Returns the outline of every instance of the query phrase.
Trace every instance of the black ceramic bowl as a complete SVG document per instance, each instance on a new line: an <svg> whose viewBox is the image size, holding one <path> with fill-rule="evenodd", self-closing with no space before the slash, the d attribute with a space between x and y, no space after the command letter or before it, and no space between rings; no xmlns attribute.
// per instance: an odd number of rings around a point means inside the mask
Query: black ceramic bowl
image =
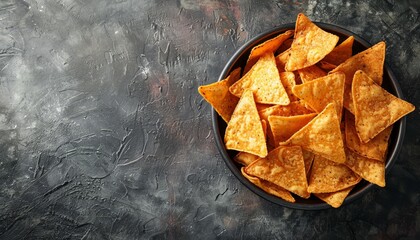
<svg viewBox="0 0 420 240"><path fill-rule="evenodd" d="M213 110L212 114L213 128L217 145L220 152L225 162L234 175L247 187L256 194L267 200L279 205L291 208L306 210L318 210L331 208L329 205L313 196L308 199L304 199L296 196L296 203L290 203L267 193L262 190L243 177L240 170L241 166L234 161L233 158L237 152L226 149L223 141L226 127L226 124L220 116ZM240 66L243 68L245 65L250 52L253 47L290 29L294 29L295 23L291 23L274 28L251 39L235 52L226 65L218 79L219 81L227 77L232 70ZM405 132L406 121L404 117L395 123L391 134L386 162L386 172L388 172L396 160L402 145ZM373 45L352 32L334 25L323 23L315 22L316 25L329 32L339 36L341 41L352 35L355 40L353 46L353 54L360 52ZM384 68L383 83L382 85L386 90L400 98L403 98L401 89L394 75L389 67L385 64ZM368 192L374 185L366 181L362 180L359 184L356 185L344 201L343 205L351 202Z"/></svg>

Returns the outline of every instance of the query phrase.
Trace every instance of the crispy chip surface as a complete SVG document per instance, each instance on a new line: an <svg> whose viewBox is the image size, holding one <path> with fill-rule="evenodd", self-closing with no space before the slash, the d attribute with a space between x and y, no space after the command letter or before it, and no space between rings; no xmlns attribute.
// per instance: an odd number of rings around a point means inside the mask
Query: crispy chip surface
<svg viewBox="0 0 420 240"><path fill-rule="evenodd" d="M314 24L311 20L307 18L304 14L300 13L297 18L295 29L294 41L293 41L291 49L291 54L286 64L285 69L288 71L293 71L314 65L322 59L329 53L333 50L337 43L339 39L339 37L333 34L327 32L323 30Z"/></svg>
<svg viewBox="0 0 420 240"><path fill-rule="evenodd" d="M353 186L359 182L361 178L356 174L348 167L346 165L334 162L324 158L316 154L313 162L309 180L308 192L315 193L329 193L338 191Z"/></svg>
<svg viewBox="0 0 420 240"><path fill-rule="evenodd" d="M260 157L265 157L267 154L267 147L263 128L257 111L252 92L251 90L245 90L235 109L227 126L224 138L226 148L228 149L246 152L256 155Z"/></svg>
<svg viewBox="0 0 420 240"><path fill-rule="evenodd" d="M273 53L282 45L284 41L290 38L293 34L293 30L289 30L279 35L278 36L270 39L253 48L250 54L246 65L244 69L244 73L247 73L251 68L258 60L261 57L265 54L269 52Z"/></svg>
<svg viewBox="0 0 420 240"><path fill-rule="evenodd" d="M278 70L275 61L273 53L269 51L269 53L263 55L251 69L248 73L247 73L238 81L229 88L229 90L234 96L240 97L245 89L250 89L253 91L255 98L255 102L260 103L269 104L273 104L288 105L290 101L285 89L281 82Z"/></svg>
<svg viewBox="0 0 420 240"><path fill-rule="evenodd" d="M301 69L297 70L298 73L303 84L304 83L305 83L313 80L318 78L326 76L327 74L326 72L316 65L314 65Z"/></svg>
<svg viewBox="0 0 420 240"><path fill-rule="evenodd" d="M369 141L398 120L415 109L414 105L396 97L388 92L372 80L367 74L360 70L355 73L352 88L353 101L354 105L355 124L356 130L361 141L365 143Z"/></svg>
<svg viewBox="0 0 420 240"><path fill-rule="evenodd" d="M325 109L314 118L310 122L289 138L286 142L280 143L280 145L297 145L307 150L333 161L340 163L344 163L346 158L344 150L344 146L340 128L340 123L338 119L334 103L329 103Z"/></svg>
<svg viewBox="0 0 420 240"><path fill-rule="evenodd" d="M347 158L345 165L347 166L364 179L368 181L381 187L385 187L385 162L366 158L355 153L350 150L346 150Z"/></svg>
<svg viewBox="0 0 420 240"><path fill-rule="evenodd" d="M304 163L301 148L297 146L290 147L284 146L280 146L271 151L266 158L260 158L245 168L245 172L250 175L255 176L280 186L304 198L308 198L309 194L307 191L307 182Z"/></svg>
<svg viewBox="0 0 420 240"><path fill-rule="evenodd" d="M352 187L345 188L345 189L330 193L315 193L314 195L325 202L331 206L335 208L337 208L341 206L345 199L354 187L355 186L350 186Z"/></svg>
<svg viewBox="0 0 420 240"><path fill-rule="evenodd" d="M254 161L260 158L256 155L250 153L244 152L238 152L240 153L236 154L234 158L232 159L236 162L244 166L248 166L249 165Z"/></svg>
<svg viewBox="0 0 420 240"><path fill-rule="evenodd" d="M231 72L229 76L225 79L211 84L199 87L198 91L203 97L215 110L222 118L226 122L228 122L239 100L240 99L236 97L229 92L229 87L240 78L241 68L237 68Z"/></svg>
<svg viewBox="0 0 420 240"><path fill-rule="evenodd" d="M291 193L283 188L275 184L259 178L248 174L244 171L245 167L242 167L241 170L242 175L246 178L251 182L266 192L270 194L281 198L289 202L295 202L295 200Z"/></svg>
<svg viewBox="0 0 420 240"><path fill-rule="evenodd" d="M373 46L351 57L331 71L330 73L339 72L343 72L346 76L346 81L344 99L344 107L350 111L350 112L354 113L352 104L353 104L351 91L353 78L356 71L361 70L365 72L374 81L380 85L382 84L383 74L383 69L385 58L385 52L386 46L385 42L379 42Z"/></svg>
<svg viewBox="0 0 420 240"><path fill-rule="evenodd" d="M273 134L274 140L274 146L278 146L280 142L283 142L290 138L291 136L311 121L317 114L315 113L310 113L310 114L291 116L268 116L269 124L270 128Z"/></svg>
<svg viewBox="0 0 420 240"><path fill-rule="evenodd" d="M281 72L280 75L280 79L282 83L291 102L298 101L299 99L293 94L292 89L296 84L295 78L295 74L292 72Z"/></svg>
<svg viewBox="0 0 420 240"><path fill-rule="evenodd" d="M285 66L290 55L291 51L291 49L288 49L286 50L275 57L276 65L280 73L285 71Z"/></svg>
<svg viewBox="0 0 420 240"><path fill-rule="evenodd" d="M336 110L338 115L338 119L341 121L343 102L344 86L345 76L342 72L338 72L333 74L328 75L309 82L294 86L292 90L295 95L309 105L313 109L318 112L320 112L330 103L335 103Z"/></svg>
<svg viewBox="0 0 420 240"><path fill-rule="evenodd" d="M323 61L324 61L331 64L338 65L339 65L345 61L352 56L352 49L354 41L354 37L353 36L349 36L349 37L333 49L329 54L324 57Z"/></svg>
<svg viewBox="0 0 420 240"><path fill-rule="evenodd" d="M376 137L372 138L369 142L365 143L361 142L357 133L355 126L355 121L354 117L350 112L346 112L345 117L345 130L346 146L351 150L357 153L362 156L372 159L381 161L385 161L386 154L387 152L390 135L392 130L392 126L388 127L377 135Z"/></svg>
<svg viewBox="0 0 420 240"><path fill-rule="evenodd" d="M309 175L310 171L313 161L315 155L312 153L304 149L302 149L302 152L305 165L305 168L307 179L309 179Z"/></svg>

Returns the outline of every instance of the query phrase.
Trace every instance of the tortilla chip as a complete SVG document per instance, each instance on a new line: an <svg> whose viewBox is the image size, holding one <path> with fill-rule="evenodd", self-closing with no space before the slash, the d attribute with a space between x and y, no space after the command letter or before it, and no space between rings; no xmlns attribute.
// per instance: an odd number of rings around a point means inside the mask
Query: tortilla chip
<svg viewBox="0 0 420 240"><path fill-rule="evenodd" d="M267 154L267 149L265 137L262 125L257 111L252 92L251 90L245 90L235 109L229 122L228 122L224 138L226 148L228 149L246 152L256 155L260 157L265 157Z"/></svg>
<svg viewBox="0 0 420 240"><path fill-rule="evenodd" d="M366 158L355 153L350 150L346 150L347 158L345 165L347 166L353 171L364 179L368 181L381 187L385 187L385 162Z"/></svg>
<svg viewBox="0 0 420 240"><path fill-rule="evenodd" d="M345 132L346 146L351 150L357 153L362 156L373 159L381 161L385 161L385 159L388 147L388 144L392 129L392 125L381 132L375 137L366 143L361 142L358 136L355 126L355 118L350 112L346 112L345 117Z"/></svg>
<svg viewBox="0 0 420 240"><path fill-rule="evenodd" d="M285 69L288 71L293 71L314 65L325 57L329 53L333 50L337 43L339 39L339 37L333 34L327 32L323 30L317 26L308 19L304 14L300 13L297 17L294 39L291 49L291 54L287 62Z"/></svg>
<svg viewBox="0 0 420 240"><path fill-rule="evenodd" d="M333 162L318 155L315 155L310 175L308 188L308 192L315 193L329 193L339 191L347 188L353 186L359 182L361 178L356 174L348 167L346 165Z"/></svg>
<svg viewBox="0 0 420 240"><path fill-rule="evenodd" d="M215 110L222 118L225 122L229 121L239 99L230 93L228 89L229 89L230 85L237 81L240 77L241 68L237 68L231 72L229 76L225 79L211 84L199 87L198 91L203 97Z"/></svg>
<svg viewBox="0 0 420 240"><path fill-rule="evenodd" d="M318 113L325 109L328 103L335 103L335 105L339 121L341 120L343 101L345 74L338 72L333 74L328 75L309 82L294 86L292 90L295 95L309 105L313 109Z"/></svg>
<svg viewBox="0 0 420 240"><path fill-rule="evenodd" d="M341 206L345 199L354 187L355 186L350 186L352 187L345 188L345 189L330 193L315 193L314 195L331 206L335 208L337 208Z"/></svg>
<svg viewBox="0 0 420 240"><path fill-rule="evenodd" d="M271 104L266 104L256 103L256 105L258 112L270 107L275 106Z"/></svg>
<svg viewBox="0 0 420 240"><path fill-rule="evenodd" d="M355 125L358 135L362 142L366 143L404 116L413 111L416 108L410 103L396 97L388 92L376 83L365 73L359 70L355 73L353 81L352 91L355 115Z"/></svg>
<svg viewBox="0 0 420 240"><path fill-rule="evenodd" d="M283 188L277 185L254 176L249 175L244 171L245 167L242 167L241 170L242 175L246 178L251 182L260 188L264 191L270 194L281 198L286 201L291 202L295 202L295 200L291 193Z"/></svg>
<svg viewBox="0 0 420 240"><path fill-rule="evenodd" d="M245 152L240 152L232 159L236 162L244 166L248 166L249 165L256 160L261 158L253 154Z"/></svg>
<svg viewBox="0 0 420 240"><path fill-rule="evenodd" d="M321 77L323 77L327 75L327 73L316 65L314 65L312 66L297 70L298 73L301 79L302 83L305 83Z"/></svg>
<svg viewBox="0 0 420 240"><path fill-rule="evenodd" d="M378 84L381 85L383 76L383 69L385 58L385 49L386 47L385 42L379 42L373 46L351 57L331 71L330 73L339 72L343 72L346 76L346 81L344 99L343 106L351 112L354 113L353 106L352 95L351 93L353 77L356 71L362 70L371 78Z"/></svg>
<svg viewBox="0 0 420 240"><path fill-rule="evenodd" d="M301 101L295 101L297 102L292 102L288 105L286 106L276 105L269 108L267 108L259 112L260 118L267 121L268 122L268 117L271 116L290 116L307 114L315 112L306 107ZM268 123L267 131L267 143L271 146L277 147L279 145L275 143L274 139L274 135L273 135L270 127Z"/></svg>
<svg viewBox="0 0 420 240"><path fill-rule="evenodd" d="M291 51L291 49L287 49L287 50L281 53L275 57L276 63L277 69L278 67L279 72L284 72L285 70L285 66L290 55Z"/></svg>
<svg viewBox="0 0 420 240"><path fill-rule="evenodd" d="M283 142L290 138L291 136L311 121L317 114L315 113L311 113L309 114L293 116L269 116L268 119L270 128L273 134L274 140L274 146L278 146L280 142Z"/></svg>
<svg viewBox="0 0 420 240"><path fill-rule="evenodd" d="M278 69L277 69L273 53L271 52L263 55L247 74L246 74L238 81L229 88L229 90L234 96L240 97L245 89L249 88L253 91L255 98L255 102L260 103L271 104L288 105L290 101L286 92L280 80Z"/></svg>
<svg viewBox="0 0 420 240"><path fill-rule="evenodd" d="M305 126L298 131L285 142L280 143L280 145L297 145L307 150L324 157L332 161L340 163L344 163L346 158L344 150L344 146L340 128L340 123L338 119L334 103L329 103L325 109L314 118Z"/></svg>
<svg viewBox="0 0 420 240"><path fill-rule="evenodd" d="M274 53L282 44L285 40L290 38L293 34L293 30L287 30L287 31L281 34L274 38L272 38L260 44L252 49L250 55L249 55L247 63L244 69L244 74L247 73L258 60L258 59L264 55L269 52Z"/></svg>
<svg viewBox="0 0 420 240"><path fill-rule="evenodd" d="M301 148L297 146L290 147L280 146L270 152L266 158L260 158L245 168L245 172L250 175L255 176L280 186L304 198L309 198L310 195L307 191L307 183L304 163Z"/></svg>
<svg viewBox="0 0 420 240"><path fill-rule="evenodd" d="M280 79L282 83L291 102L296 101L300 100L293 94L292 89L296 84L295 79L295 74L292 72L281 72L280 75Z"/></svg>
<svg viewBox="0 0 420 240"><path fill-rule="evenodd" d="M324 61L322 59L317 65L324 70L328 72L336 68L338 66Z"/></svg>
<svg viewBox="0 0 420 240"><path fill-rule="evenodd" d="M352 49L354 40L354 36L350 36L340 44L333 49L329 54L324 57L323 61L324 61L331 64L338 65L339 65L345 61L352 56Z"/></svg>

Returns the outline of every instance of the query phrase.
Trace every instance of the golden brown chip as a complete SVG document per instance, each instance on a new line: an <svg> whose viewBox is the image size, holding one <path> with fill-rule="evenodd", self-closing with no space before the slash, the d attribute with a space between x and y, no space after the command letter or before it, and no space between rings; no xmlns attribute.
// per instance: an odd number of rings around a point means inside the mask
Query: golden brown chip
<svg viewBox="0 0 420 240"><path fill-rule="evenodd" d="M290 101L286 92L280 80L278 69L277 69L273 53L272 52L262 55L256 64L252 67L250 71L246 74L238 81L229 88L229 90L234 96L240 97L245 89L251 89L254 94L255 98L255 102L259 103L270 104L288 105Z"/></svg>
<svg viewBox="0 0 420 240"><path fill-rule="evenodd" d="M346 165L334 162L324 158L318 155L315 155L311 170L308 186L308 192L315 193L329 193L338 191L347 188L356 184L360 181L360 177L356 174L348 167Z"/></svg>
<svg viewBox="0 0 420 240"><path fill-rule="evenodd" d="M291 136L311 121L317 114L315 113L310 113L310 114L291 116L268 116L269 124L270 128L273 134L274 140L274 146L278 146L280 142L283 142L290 138Z"/></svg>
<svg viewBox="0 0 420 240"><path fill-rule="evenodd" d="M308 123L285 142L280 143L280 145L297 145L307 150L324 157L332 161L340 163L344 163L346 158L344 150L344 146L340 128L340 123L338 119L334 103L329 103L326 108Z"/></svg>
<svg viewBox="0 0 420 240"><path fill-rule="evenodd" d="M352 187L345 188L345 189L330 193L315 193L314 195L331 206L335 208L337 208L341 206L345 199L354 187L355 186L350 186Z"/></svg>
<svg viewBox="0 0 420 240"><path fill-rule="evenodd" d="M337 43L339 39L339 37L333 34L327 32L323 30L317 26L308 19L304 14L300 13L297 17L294 39L291 49L291 54L287 62L285 69L288 71L293 71L314 65L322 59L329 53L333 50Z"/></svg>
<svg viewBox="0 0 420 240"><path fill-rule="evenodd" d="M270 152L266 158L262 158L257 160L245 168L245 172L250 175L255 176L280 186L304 198L308 198L310 196L307 190L307 183L304 163L301 148L297 146L290 147L280 146Z"/></svg>
<svg viewBox="0 0 420 240"><path fill-rule="evenodd" d="M268 122L268 117L277 115L278 116L290 116L307 114L315 112L306 107L302 102L298 101L294 102L291 102L288 106L275 105L271 107L265 109L261 111L259 111L260 118ZM275 144L274 137L271 130L270 126L268 126L267 129L267 141L270 146L278 147L278 144Z"/></svg>
<svg viewBox="0 0 420 240"><path fill-rule="evenodd" d="M242 175L246 178L251 182L266 192L270 194L281 198L289 202L295 202L295 200L291 193L283 188L275 184L253 176L249 175L244 171L245 167L242 167L241 170Z"/></svg>
<svg viewBox="0 0 420 240"><path fill-rule="evenodd" d="M328 55L327 54L323 60L324 61L330 63L330 64L339 65L352 56L352 49L354 40L354 36L350 36L340 44L333 49Z"/></svg>
<svg viewBox="0 0 420 240"><path fill-rule="evenodd" d="M322 69L328 72L336 68L338 66L321 60L317 65Z"/></svg>
<svg viewBox="0 0 420 240"><path fill-rule="evenodd" d="M257 111L252 92L251 90L245 90L234 111L226 129L224 140L226 148L228 149L246 152L254 154L260 157L265 157L267 154L267 150L265 137L262 125Z"/></svg>
<svg viewBox="0 0 420 240"><path fill-rule="evenodd" d="M198 91L203 97L215 110L222 118L224 121L228 122L234 110L239 99L233 95L228 90L231 84L236 81L240 78L240 74L241 68L237 68L231 72L229 76L225 79L211 84L199 87Z"/></svg>
<svg viewBox="0 0 420 240"><path fill-rule="evenodd" d="M278 67L279 72L284 72L285 70L285 66L290 55L291 51L291 49L288 49L286 50L275 57L276 63L277 69Z"/></svg>
<svg viewBox="0 0 420 240"><path fill-rule="evenodd" d="M377 84L365 73L359 70L355 73L353 81L352 89L355 117L355 125L358 135L362 142L366 143L404 116L411 112L415 109L414 105L399 98L391 94Z"/></svg>
<svg viewBox="0 0 420 240"><path fill-rule="evenodd" d="M236 162L244 166L248 166L249 165L254 161L258 159L259 159L259 157L253 154L245 152L240 152L232 159Z"/></svg>
<svg viewBox="0 0 420 240"><path fill-rule="evenodd" d="M330 73L339 72L343 72L346 76L346 81L344 99L344 107L351 112L354 113L353 106L352 95L351 93L353 77L356 71L362 70L371 78L378 84L381 85L383 76L383 69L385 58L385 42L379 42L373 46L351 57L331 71Z"/></svg>
<svg viewBox="0 0 420 240"><path fill-rule="evenodd" d="M297 70L299 75L302 82L303 83L305 83L313 80L319 78L323 77L327 75L328 74L316 65L314 65L301 69Z"/></svg>
<svg viewBox="0 0 420 240"><path fill-rule="evenodd" d="M364 179L368 181L381 187L385 187L385 162L366 158L355 153L350 150L346 150L347 158L345 165L347 166L353 171Z"/></svg>
<svg viewBox="0 0 420 240"><path fill-rule="evenodd" d="M296 84L295 79L295 74L292 72L281 72L280 75L280 79L286 91L291 102L298 101L299 99L293 94L292 89Z"/></svg>
<svg viewBox="0 0 420 240"><path fill-rule="evenodd" d="M309 105L313 109L317 112L321 112L329 103L335 103L336 110L338 115L338 119L341 121L343 102L344 86L345 76L342 72L338 72L333 74L328 75L309 82L294 86L292 90L295 95Z"/></svg>
<svg viewBox="0 0 420 240"><path fill-rule="evenodd" d="M381 161L385 161L388 145L389 139L391 134L392 126L387 128L381 132L375 137L366 143L361 142L357 133L355 126L355 121L354 117L350 112L346 112L345 117L345 130L346 146L351 150L357 153L362 156L373 159Z"/></svg>
<svg viewBox="0 0 420 240"><path fill-rule="evenodd" d="M266 104L256 103L256 105L258 112L270 107L275 106L271 104Z"/></svg>
<svg viewBox="0 0 420 240"><path fill-rule="evenodd" d="M257 46L252 49L250 54L246 65L244 69L244 73L247 73L251 68L258 60L261 57L265 54L270 52L273 53L281 46L284 41L290 38L293 34L293 30L287 30L287 31L281 34L280 34L276 37L270 39Z"/></svg>

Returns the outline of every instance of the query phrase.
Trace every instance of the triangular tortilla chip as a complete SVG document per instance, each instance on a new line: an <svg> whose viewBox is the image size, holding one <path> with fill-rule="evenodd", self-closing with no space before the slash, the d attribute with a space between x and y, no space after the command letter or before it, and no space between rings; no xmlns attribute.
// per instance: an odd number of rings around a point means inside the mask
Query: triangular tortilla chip
<svg viewBox="0 0 420 240"><path fill-rule="evenodd" d="M330 193L315 193L314 195L331 206L335 208L337 208L341 206L345 199L354 187L355 186L350 186L352 187L345 188L345 189Z"/></svg>
<svg viewBox="0 0 420 240"><path fill-rule="evenodd" d="M316 65L314 65L301 69L297 70L298 73L303 84L304 83L305 83L321 77L323 77L327 75L327 73Z"/></svg>
<svg viewBox="0 0 420 240"><path fill-rule="evenodd" d="M385 51L386 47L385 42L379 42L373 46L351 57L331 71L330 73L339 72L343 72L346 76L346 83L345 88L344 101L343 106L351 112L354 113L352 103L352 99L351 88L354 74L358 70L362 70L371 78L378 84L381 85L383 77L383 69L385 58Z"/></svg>
<svg viewBox="0 0 420 240"><path fill-rule="evenodd" d="M347 158L345 165L349 167L353 171L364 179L368 181L381 187L385 187L385 162L366 158L361 156L355 153L350 150L346 150Z"/></svg>
<svg viewBox="0 0 420 240"><path fill-rule="evenodd" d="M344 146L340 128L340 123L338 119L334 103L329 103L327 107L306 125L292 136L285 142L280 143L280 145L297 145L307 150L324 157L332 161L340 163L344 163L346 158L344 150Z"/></svg>
<svg viewBox="0 0 420 240"><path fill-rule="evenodd" d="M392 125L381 132L375 137L366 143L361 142L357 133L355 126L355 121L354 116L349 112L345 112L345 132L346 146L351 150L357 153L362 156L373 159L381 161L385 161L386 154L387 152L388 144L392 129Z"/></svg>
<svg viewBox="0 0 420 240"><path fill-rule="evenodd" d="M295 200L291 193L283 188L275 184L259 178L257 177L252 176L248 174L244 171L245 167L242 167L241 170L242 175L246 178L251 182L266 192L270 194L281 198L289 202L295 202Z"/></svg>
<svg viewBox="0 0 420 240"><path fill-rule="evenodd" d="M395 123L395 122L415 109L414 105L399 98L391 94L373 81L367 74L362 71L357 71L354 76L352 89L355 117L355 124L358 135L362 142L367 143L385 129Z"/></svg>
<svg viewBox="0 0 420 240"><path fill-rule="evenodd" d="M281 142L283 142L290 138L291 136L303 127L314 118L318 114L314 113L302 115L292 116L268 116L269 124L270 128L273 134L275 147Z"/></svg>
<svg viewBox="0 0 420 240"><path fill-rule="evenodd" d="M315 112L306 107L301 101L295 101L297 102L292 102L288 105L286 106L276 105L265 109L261 111L259 111L260 118L268 122L268 117L271 116L290 116L307 114ZM278 147L278 144L275 144L274 137L271 130L271 129L268 123L267 132L267 141L270 146Z"/></svg>
<svg viewBox="0 0 420 240"><path fill-rule="evenodd" d="M352 48L354 40L354 36L349 36L349 37L337 46L327 55L326 55L322 61L324 61L331 64L338 65L339 65L352 56Z"/></svg>
<svg viewBox="0 0 420 240"><path fill-rule="evenodd" d="M229 88L229 90L234 96L240 97L245 89L249 88L253 91L255 98L255 102L260 103L271 104L288 105L290 101L286 92L280 80L278 69L277 69L273 53L269 51L269 53L263 55L247 74L246 74L238 81Z"/></svg>
<svg viewBox="0 0 420 240"><path fill-rule="evenodd" d="M293 94L292 89L296 84L295 79L295 74L292 72L280 72L280 79L291 102L298 101L299 99Z"/></svg>
<svg viewBox="0 0 420 240"><path fill-rule="evenodd" d="M259 159L245 168L245 172L250 175L255 176L280 186L304 198L308 198L309 194L307 191L307 183L304 162L301 149L299 146L289 147L280 146L273 150L264 158Z"/></svg>
<svg viewBox="0 0 420 240"><path fill-rule="evenodd" d="M356 184L360 181L360 177L356 174L349 168L346 165L333 162L318 155L315 155L310 175L308 188L308 192L315 193L329 193L338 191L347 188Z"/></svg>
<svg viewBox="0 0 420 240"><path fill-rule="evenodd" d="M257 111L252 92L249 90L245 90L234 111L226 129L224 140L226 148L228 149L246 152L254 154L260 157L265 157L267 154L267 150L265 137L262 125Z"/></svg>
<svg viewBox="0 0 420 240"><path fill-rule="evenodd" d="M198 91L203 97L215 110L222 118L224 121L228 122L239 100L239 99L230 93L228 89L232 84L240 78L241 68L237 68L231 72L229 76L225 79L208 85L200 86L198 89Z"/></svg>
<svg viewBox="0 0 420 240"><path fill-rule="evenodd" d="M318 79L295 86L292 90L295 95L309 105L313 109L318 112L321 112L326 107L328 103L335 103L336 110L338 115L338 119L341 120L343 101L345 74L337 72Z"/></svg>
<svg viewBox="0 0 420 240"><path fill-rule="evenodd" d="M339 37L333 34L327 32L323 30L314 24L311 20L307 18L304 14L300 13L297 17L294 39L291 49L291 54L287 62L285 69L288 71L293 71L314 65L325 57L329 53L333 50L337 43L339 39Z"/></svg>
<svg viewBox="0 0 420 240"><path fill-rule="evenodd" d="M280 34L276 37L270 39L258 45L252 49L250 55L249 55L247 63L244 69L244 73L247 73L251 68L258 60L261 57L265 54L269 52L273 53L282 45L284 41L288 39L293 35L294 31L292 30L287 30L287 31L281 34Z"/></svg>

